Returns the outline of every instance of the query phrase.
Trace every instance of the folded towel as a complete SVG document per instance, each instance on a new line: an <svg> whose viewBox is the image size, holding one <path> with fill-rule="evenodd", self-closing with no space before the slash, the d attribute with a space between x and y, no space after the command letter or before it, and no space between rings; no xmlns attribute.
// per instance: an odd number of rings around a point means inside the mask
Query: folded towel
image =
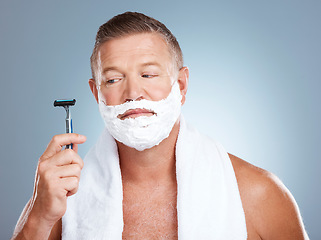
<svg viewBox="0 0 321 240"><path fill-rule="evenodd" d="M193 128L187 125L182 115L180 121L180 130L176 147L176 169L178 189L177 203L178 229L178 238L186 240L204 239L223 240L245 240L247 236L245 217L234 171L228 155L220 144L202 135ZM85 167L83 167L78 193L68 198L67 210L63 218L62 238L70 240L89 239L122 239L123 222L122 203L122 183L117 146L114 139L105 129L95 146L89 151L85 158Z"/></svg>

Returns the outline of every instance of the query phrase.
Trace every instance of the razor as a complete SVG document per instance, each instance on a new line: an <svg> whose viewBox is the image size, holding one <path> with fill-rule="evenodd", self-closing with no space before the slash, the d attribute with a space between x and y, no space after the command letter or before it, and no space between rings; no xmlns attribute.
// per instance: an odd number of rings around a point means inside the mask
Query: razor
<svg viewBox="0 0 321 240"><path fill-rule="evenodd" d="M69 108L70 106L74 106L76 102L76 99L72 99L74 100L55 100L54 103L54 107L64 107L64 108L66 112L66 120L65 118L66 126L66 133L73 133L72 121L70 112ZM73 147L71 143L70 145L66 145L66 149L72 149Z"/></svg>

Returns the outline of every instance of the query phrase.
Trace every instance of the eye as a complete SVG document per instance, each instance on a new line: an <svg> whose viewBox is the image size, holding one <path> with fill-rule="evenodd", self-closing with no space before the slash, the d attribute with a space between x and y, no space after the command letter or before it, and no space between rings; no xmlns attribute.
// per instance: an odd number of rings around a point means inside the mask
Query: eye
<svg viewBox="0 0 321 240"><path fill-rule="evenodd" d="M109 79L105 81L105 84L108 85L116 83L120 81L122 79L118 78L113 78L115 79Z"/></svg>
<svg viewBox="0 0 321 240"><path fill-rule="evenodd" d="M114 83L118 80L114 79L110 79L112 80L107 80L107 83Z"/></svg>
<svg viewBox="0 0 321 240"><path fill-rule="evenodd" d="M142 74L142 77L145 78L152 78L158 76L154 74Z"/></svg>

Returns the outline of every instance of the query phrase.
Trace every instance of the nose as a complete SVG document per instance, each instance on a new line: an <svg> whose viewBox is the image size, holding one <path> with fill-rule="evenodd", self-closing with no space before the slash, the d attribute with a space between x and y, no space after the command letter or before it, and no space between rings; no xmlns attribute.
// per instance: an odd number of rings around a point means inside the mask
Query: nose
<svg viewBox="0 0 321 240"><path fill-rule="evenodd" d="M125 86L124 95L125 102L131 101L135 101L143 99L143 87L141 81L139 81L139 77L132 76L126 78L126 82Z"/></svg>

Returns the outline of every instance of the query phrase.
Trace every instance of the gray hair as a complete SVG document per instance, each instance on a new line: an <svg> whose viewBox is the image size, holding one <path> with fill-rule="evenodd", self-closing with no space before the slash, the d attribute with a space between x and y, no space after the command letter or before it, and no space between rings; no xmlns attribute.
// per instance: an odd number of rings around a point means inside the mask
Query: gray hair
<svg viewBox="0 0 321 240"><path fill-rule="evenodd" d="M153 18L147 16L141 13L133 12L125 12L114 17L99 27L96 37L94 48L90 59L91 63L91 67L92 75L93 79L96 79L95 72L97 69L97 56L100 46L104 43L112 39L118 38L130 35L142 33L158 33L164 39L167 44L169 48L170 53L175 61L178 70L183 67L183 55L180 47L178 42L175 37L165 25L157 20Z"/></svg>

